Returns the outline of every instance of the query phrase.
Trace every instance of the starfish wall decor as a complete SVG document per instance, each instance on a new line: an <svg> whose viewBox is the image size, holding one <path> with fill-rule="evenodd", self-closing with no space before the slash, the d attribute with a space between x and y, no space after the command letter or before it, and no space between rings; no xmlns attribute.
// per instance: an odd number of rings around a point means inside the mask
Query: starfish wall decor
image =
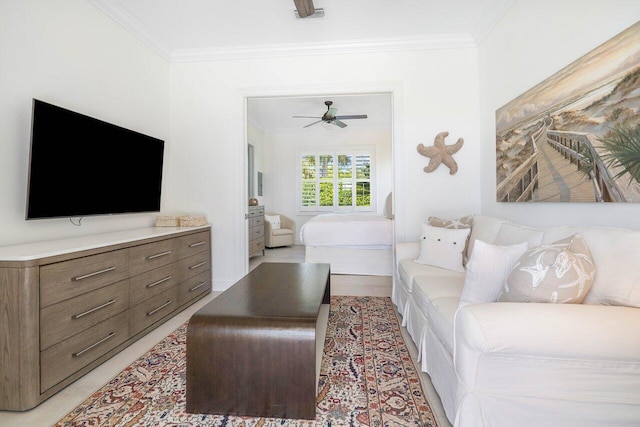
<svg viewBox="0 0 640 427"><path fill-rule="evenodd" d="M455 144L446 146L444 140L449 134L447 131L438 133L434 140L434 146L430 147L426 147L422 144L417 145L417 151L422 155L430 158L428 165L423 170L428 173L434 171L439 167L441 163L445 164L450 170L451 175L455 174L458 170L458 166L452 155L461 149L464 143L463 138L459 138Z"/></svg>

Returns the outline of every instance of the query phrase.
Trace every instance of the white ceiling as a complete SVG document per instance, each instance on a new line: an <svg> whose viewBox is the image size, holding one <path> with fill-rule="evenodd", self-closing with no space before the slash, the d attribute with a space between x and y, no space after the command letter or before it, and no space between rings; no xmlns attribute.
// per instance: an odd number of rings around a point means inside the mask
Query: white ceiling
<svg viewBox="0 0 640 427"><path fill-rule="evenodd" d="M295 19L293 0L246 0L238 1L206 0L90 0L93 4L170 61L223 57L231 54L258 55L262 52L286 54L299 54L331 48L365 47L390 48L420 48L439 44L476 45L503 16L516 0L314 0L315 8L324 8L325 18Z"/></svg>
<svg viewBox="0 0 640 427"><path fill-rule="evenodd" d="M315 7L324 9L325 17L297 19L293 0L251 0L233 1L211 0L89 0L97 7L168 61L172 62L272 56L321 54L336 52L423 49L476 46L514 4L515 0L314 0ZM296 98L253 98L248 103L248 120L264 131L286 131L299 130L313 119L292 119L292 115L320 116L326 111L325 100L333 100L339 115L354 114L367 114L370 118L362 120L349 120L347 130L391 129L391 106L390 95L348 95ZM323 125L319 124L306 129L313 132L322 131Z"/></svg>

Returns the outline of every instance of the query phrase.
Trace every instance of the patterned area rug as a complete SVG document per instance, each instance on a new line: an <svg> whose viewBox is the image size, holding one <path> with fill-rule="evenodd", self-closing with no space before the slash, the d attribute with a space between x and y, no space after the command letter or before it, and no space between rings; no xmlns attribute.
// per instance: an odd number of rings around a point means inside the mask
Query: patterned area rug
<svg viewBox="0 0 640 427"><path fill-rule="evenodd" d="M315 421L190 414L185 412L186 324L177 329L58 422L55 426L239 426L243 427L308 426L437 426L436 422L422 389L419 377L404 340L390 299L379 297L335 297L331 298L330 311L321 369Z"/></svg>

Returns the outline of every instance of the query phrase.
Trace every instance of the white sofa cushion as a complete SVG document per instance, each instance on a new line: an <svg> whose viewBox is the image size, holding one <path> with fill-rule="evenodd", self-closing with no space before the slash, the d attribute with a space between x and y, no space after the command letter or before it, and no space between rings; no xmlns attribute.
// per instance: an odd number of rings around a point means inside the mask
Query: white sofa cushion
<svg viewBox="0 0 640 427"><path fill-rule="evenodd" d="M529 249L522 255L513 268L505 282L503 293L499 296L499 301L510 302L574 303L581 303L591 287L595 273L594 266L588 246L579 233L573 236L548 245L544 245Z"/></svg>
<svg viewBox="0 0 640 427"><path fill-rule="evenodd" d="M527 249L527 243L525 242L510 246L501 246L489 244L480 240L476 240L474 249L468 262L463 291L460 300L460 305L480 303L496 302L503 288L503 284L515 263Z"/></svg>
<svg viewBox="0 0 640 427"><path fill-rule="evenodd" d="M438 277L416 276L414 280L413 291L413 301L426 316L428 320L428 324L436 336L451 354L453 351L453 324L455 315L464 284L464 277Z"/></svg>
<svg viewBox="0 0 640 427"><path fill-rule="evenodd" d="M398 273L401 285L410 293L412 292L413 283L416 276L443 277L460 277L464 278L465 273L445 269L428 265L420 264L416 263L413 259L403 259L398 264Z"/></svg>
<svg viewBox="0 0 640 427"><path fill-rule="evenodd" d="M432 300L433 309L427 312L427 317L429 326L433 332L449 353L453 355L454 341L454 318L459 305L459 297L445 297Z"/></svg>
<svg viewBox="0 0 640 427"><path fill-rule="evenodd" d="M479 215L474 215L472 230L470 235L468 248L467 251L467 257L470 258L473 251L473 249L476 240L481 240L488 243L493 243L499 231L501 226L506 221L503 219L491 216Z"/></svg>
<svg viewBox="0 0 640 427"><path fill-rule="evenodd" d="M529 248L535 247L541 244L543 237L543 231L538 229L508 222L504 222L500 227L499 231L493 243L494 244L504 246L508 246L523 242L527 242Z"/></svg>
<svg viewBox="0 0 640 427"><path fill-rule="evenodd" d="M593 304L616 305L634 307L640 307L640 271L638 267L640 240L640 231L633 231L616 228L592 227L553 227L546 230L543 239L543 243L553 242L577 233L581 234L590 249L595 268L595 276L591 289L583 301L584 304Z"/></svg>
<svg viewBox="0 0 640 427"><path fill-rule="evenodd" d="M455 271L464 272L463 259L463 252L471 229L450 229L422 224L421 229L420 253L415 261L420 264L424 264Z"/></svg>

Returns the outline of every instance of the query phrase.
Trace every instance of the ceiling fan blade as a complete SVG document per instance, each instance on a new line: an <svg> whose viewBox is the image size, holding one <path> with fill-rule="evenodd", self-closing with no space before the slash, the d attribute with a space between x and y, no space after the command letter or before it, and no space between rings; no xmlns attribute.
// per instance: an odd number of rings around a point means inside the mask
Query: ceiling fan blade
<svg viewBox="0 0 640 427"><path fill-rule="evenodd" d="M327 112L326 115L328 118L334 118L336 113L337 113L337 109L333 107L330 107Z"/></svg>
<svg viewBox="0 0 640 427"><path fill-rule="evenodd" d="M320 120L313 122L307 125L303 126L303 128L306 128L310 126L314 125L323 121L324 120Z"/></svg>
<svg viewBox="0 0 640 427"><path fill-rule="evenodd" d="M343 115L341 116L335 116L335 118L340 120L351 119L365 119L369 117L366 115Z"/></svg>
<svg viewBox="0 0 640 427"><path fill-rule="evenodd" d="M341 121L337 119L336 119L331 122L333 123L341 128L347 127L347 124L346 124Z"/></svg>
<svg viewBox="0 0 640 427"><path fill-rule="evenodd" d="M295 115L297 116L292 116L292 118L308 118L321 119L321 117L315 116L299 116Z"/></svg>
<svg viewBox="0 0 640 427"><path fill-rule="evenodd" d="M304 18L313 15L315 11L315 6L314 8L313 0L294 0L294 3L300 18Z"/></svg>

